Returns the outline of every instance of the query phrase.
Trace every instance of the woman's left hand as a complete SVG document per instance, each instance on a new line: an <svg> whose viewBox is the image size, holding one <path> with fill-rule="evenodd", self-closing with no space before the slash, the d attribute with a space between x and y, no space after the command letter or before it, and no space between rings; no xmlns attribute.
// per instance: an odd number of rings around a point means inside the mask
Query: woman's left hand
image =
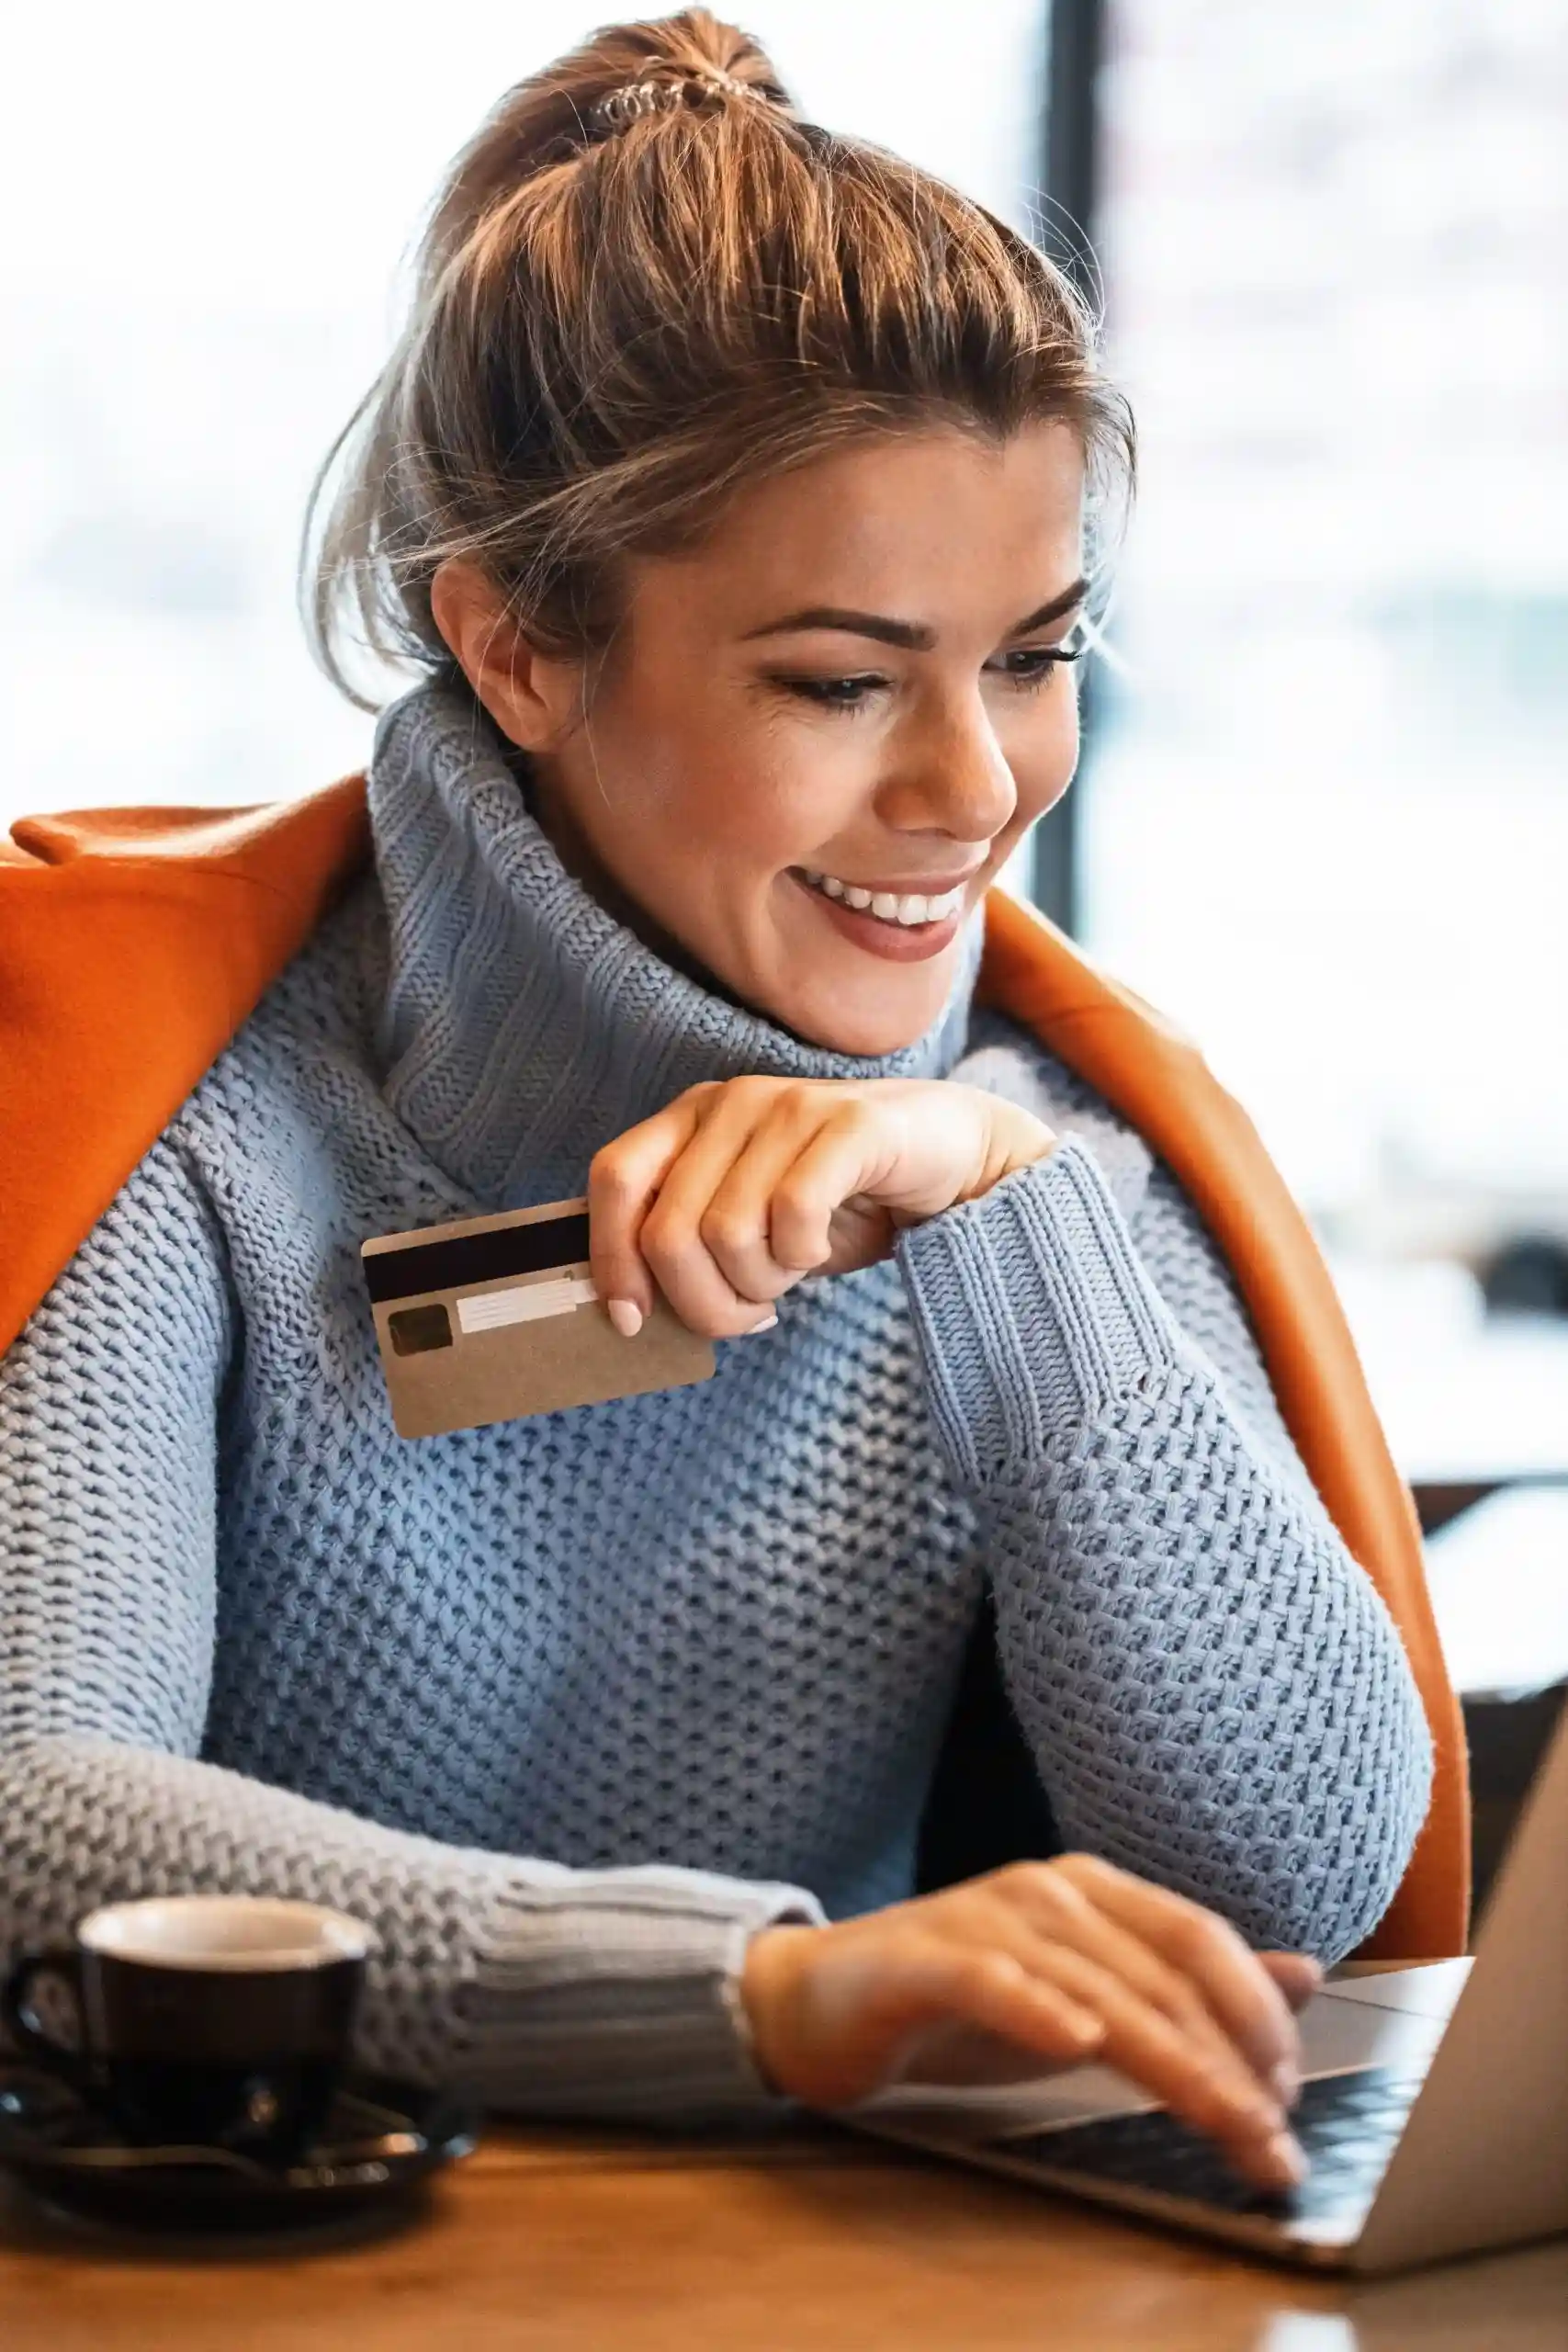
<svg viewBox="0 0 1568 2352"><path fill-rule="evenodd" d="M999 1096L951 1081L883 1080L862 1082L746 1077L693 1087L663 1111L604 1146L592 1161L588 1191L593 1280L619 1329L631 1331L653 1306L655 1283L690 1329L713 1338L735 1337L759 1327L778 1297L807 1274L848 1272L887 1256L899 1229L987 1193L1001 1178L1050 1154L1057 1138L1040 1120Z"/></svg>

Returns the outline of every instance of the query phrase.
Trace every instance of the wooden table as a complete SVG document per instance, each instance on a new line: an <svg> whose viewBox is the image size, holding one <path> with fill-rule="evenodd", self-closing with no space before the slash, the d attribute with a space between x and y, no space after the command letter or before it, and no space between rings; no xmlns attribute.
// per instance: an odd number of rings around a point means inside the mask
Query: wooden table
<svg viewBox="0 0 1568 2352"><path fill-rule="evenodd" d="M188 2252L130 2245L50 2220L11 2190L0 2197L0 2346L11 2352L1564 2352L1568 2345L1568 2242L1361 2289L1280 2271L813 2125L758 2142L704 2147L500 2132L443 2180L425 2212L397 2233L288 2253L209 2247Z"/></svg>

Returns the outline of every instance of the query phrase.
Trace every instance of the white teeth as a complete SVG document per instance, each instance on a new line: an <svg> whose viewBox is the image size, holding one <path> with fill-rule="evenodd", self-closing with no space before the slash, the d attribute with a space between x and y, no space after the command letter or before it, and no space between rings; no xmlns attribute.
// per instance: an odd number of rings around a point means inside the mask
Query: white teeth
<svg viewBox="0 0 1568 2352"><path fill-rule="evenodd" d="M856 910L870 911L876 919L904 927L918 927L946 920L961 909L964 899L963 886L943 894L928 896L918 893L871 892L860 887L846 884L833 876L804 869L805 877L812 888Z"/></svg>

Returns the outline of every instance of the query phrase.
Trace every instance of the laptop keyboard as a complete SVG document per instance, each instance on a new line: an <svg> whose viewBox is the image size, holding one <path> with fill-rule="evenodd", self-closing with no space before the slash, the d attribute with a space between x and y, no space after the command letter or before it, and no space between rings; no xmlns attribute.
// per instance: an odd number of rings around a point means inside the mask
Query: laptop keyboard
<svg viewBox="0 0 1568 2352"><path fill-rule="evenodd" d="M1010 2156L1032 2157L1055 2171L1079 2173L1224 2209L1284 2220L1319 2220L1364 2211L1380 2180L1420 2087L1421 2079L1382 2067L1309 2080L1290 2120L1310 2168L1301 2187L1282 2193L1260 2190L1238 2177L1212 2143L1161 2109L1010 2138L997 2146Z"/></svg>

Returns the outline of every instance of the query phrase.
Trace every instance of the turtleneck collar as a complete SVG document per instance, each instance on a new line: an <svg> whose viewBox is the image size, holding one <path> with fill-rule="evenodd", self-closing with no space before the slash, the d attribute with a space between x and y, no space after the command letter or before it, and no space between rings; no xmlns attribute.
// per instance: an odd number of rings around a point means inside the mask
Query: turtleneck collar
<svg viewBox="0 0 1568 2352"><path fill-rule="evenodd" d="M388 1104L440 1167L479 1201L499 1207L525 1206L581 1193L594 1151L696 1082L748 1074L846 1080L944 1077L964 1052L980 945L980 919L970 922L953 989L937 1023L915 1043L884 1057L862 1058L813 1046L672 968L603 908L568 872L528 808L498 730L472 698L446 685L422 685L389 707L378 727L369 782L370 819L389 936L379 1052Z"/></svg>

